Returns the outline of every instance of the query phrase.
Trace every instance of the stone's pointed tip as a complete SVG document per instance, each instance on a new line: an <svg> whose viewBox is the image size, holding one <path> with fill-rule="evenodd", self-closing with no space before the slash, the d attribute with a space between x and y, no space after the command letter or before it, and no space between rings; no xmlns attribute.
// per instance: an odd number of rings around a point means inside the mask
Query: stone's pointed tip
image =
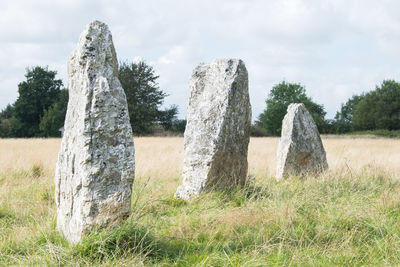
<svg viewBox="0 0 400 267"><path fill-rule="evenodd" d="M109 28L107 24L98 20L94 20L86 25L86 32L92 32L93 28L94 29L100 29L100 32L104 31L108 31L109 33ZM97 32L99 30L95 31Z"/></svg>
<svg viewBox="0 0 400 267"><path fill-rule="evenodd" d="M292 103L288 105L290 106L289 107L293 106L297 107L300 106L304 106L304 104L302 103Z"/></svg>
<svg viewBox="0 0 400 267"><path fill-rule="evenodd" d="M288 110L302 108L306 109L304 104L302 103L290 103L287 109L288 113L290 111Z"/></svg>
<svg viewBox="0 0 400 267"><path fill-rule="evenodd" d="M97 20L93 20L92 22L89 23L92 24L105 24L105 23L101 21L96 19Z"/></svg>
<svg viewBox="0 0 400 267"><path fill-rule="evenodd" d="M218 58L212 61L213 62L227 62L225 63L232 62L237 62L239 65L240 63L244 64L244 61L242 59L236 58Z"/></svg>
<svg viewBox="0 0 400 267"><path fill-rule="evenodd" d="M103 22L98 20L95 20L93 21L88 24L89 26L96 25L107 26L107 24Z"/></svg>

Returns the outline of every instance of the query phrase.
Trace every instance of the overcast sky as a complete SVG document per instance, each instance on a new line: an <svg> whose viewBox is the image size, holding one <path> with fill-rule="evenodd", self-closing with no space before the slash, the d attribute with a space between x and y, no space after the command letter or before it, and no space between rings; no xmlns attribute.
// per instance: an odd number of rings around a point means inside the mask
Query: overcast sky
<svg viewBox="0 0 400 267"><path fill-rule="evenodd" d="M85 25L94 20L100 20L109 25L119 60L131 61L141 59L152 65L158 75L161 89L169 94L165 101L165 107L175 103L179 106L180 118L184 118L189 94L188 83L193 68L200 62L208 62L216 58L242 58L249 72L249 86L254 120L265 107L265 100L271 88L282 80L301 83L315 102L324 105L331 119L340 105L353 95L373 89L385 79L400 80L400 1L394 0L205 0L128 1L116 0L111 1L55 0L0 0L0 110L17 99L18 93L18 83L25 79L26 67L40 65L58 71L58 76L67 85L66 63Z"/></svg>

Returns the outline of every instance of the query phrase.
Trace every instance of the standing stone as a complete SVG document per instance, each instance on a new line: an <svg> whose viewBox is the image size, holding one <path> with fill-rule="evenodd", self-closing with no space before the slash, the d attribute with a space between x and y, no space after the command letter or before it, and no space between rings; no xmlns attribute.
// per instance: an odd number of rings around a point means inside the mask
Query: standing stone
<svg viewBox="0 0 400 267"><path fill-rule="evenodd" d="M62 232L69 241L75 243L79 241L84 233L94 226L103 227L117 222L129 216L130 212L132 183L134 178L134 146L131 126L129 121L126 97L118 78L118 63L110 32L107 25L98 21L94 21L88 25L81 35L78 45L72 54L68 63L69 100L65 123L65 129L58 158L55 177L55 196L57 207L57 229Z"/></svg>
<svg viewBox="0 0 400 267"><path fill-rule="evenodd" d="M313 118L302 103L297 103L293 104L290 104L282 123L282 132L278 147L278 160L276 177L278 181L284 177L293 175L317 174L329 168L328 167L325 151L316 125L313 120Z"/></svg>
<svg viewBox="0 0 400 267"><path fill-rule="evenodd" d="M237 185L244 185L248 168L247 157L251 119L251 109L248 90L248 75L245 65L242 60L234 59L220 59L208 64L202 63L194 69L190 82L191 94L187 114L187 124L184 136L184 149L183 182L178 188L175 197L185 199L198 195L205 190L225 188Z"/></svg>

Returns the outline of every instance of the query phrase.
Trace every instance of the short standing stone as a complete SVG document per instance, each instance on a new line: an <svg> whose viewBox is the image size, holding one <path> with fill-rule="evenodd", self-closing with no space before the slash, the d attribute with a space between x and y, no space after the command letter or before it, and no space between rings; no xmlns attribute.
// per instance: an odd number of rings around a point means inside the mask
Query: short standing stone
<svg viewBox="0 0 400 267"><path fill-rule="evenodd" d="M132 183L134 178L134 148L132 132L128 115L126 97L118 79L118 65L110 31L104 23L94 21L88 25L80 37L79 42L68 63L69 103L65 123L65 129L57 162L55 178L55 195L57 207L57 229L62 232L69 241L75 243L79 241L84 233L94 226L102 227L119 221L129 216L130 212Z"/></svg>
<svg viewBox="0 0 400 267"><path fill-rule="evenodd" d="M188 199L192 196L196 196L204 190L223 188L244 184L246 179L248 166L247 157L251 119L251 109L248 90L248 74L244 62L236 59L220 59L208 64L201 64L194 69L190 82L191 94L187 114L187 124L184 136L184 150L183 183L179 186L175 195L176 198Z"/></svg>
<svg viewBox="0 0 400 267"><path fill-rule="evenodd" d="M278 147L278 161L276 178L279 180L285 177L292 175L318 174L328 168L325 151L316 125L314 122L312 117L303 104L295 103L297 104L290 104L282 123L282 132Z"/></svg>

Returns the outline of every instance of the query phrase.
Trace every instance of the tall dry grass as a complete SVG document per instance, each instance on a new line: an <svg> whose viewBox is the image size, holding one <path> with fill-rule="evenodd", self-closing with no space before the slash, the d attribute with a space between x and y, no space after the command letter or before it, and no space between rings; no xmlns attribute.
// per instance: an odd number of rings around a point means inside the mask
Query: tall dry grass
<svg viewBox="0 0 400 267"><path fill-rule="evenodd" d="M361 170L367 166L371 166L394 173L400 173L400 139L356 138L323 138L323 142L327 155L328 163L332 172L349 168L356 172ZM135 137L136 174L141 177L164 178L171 178L180 177L183 159L183 137ZM49 171L54 171L61 139L0 139L0 172L15 169L26 169L38 164ZM249 165L249 173L257 176L274 175L276 166L276 155L278 138L251 138L248 157Z"/></svg>
<svg viewBox="0 0 400 267"><path fill-rule="evenodd" d="M328 175L344 171L356 174L366 169L384 172L396 176L400 171L400 139L356 138L322 138L326 150L329 167ZM170 193L175 189L181 178L181 174L183 158L183 137L137 137L134 139L135 145L136 177L149 183L153 189L153 193L158 192L161 187ZM28 169L34 166L38 166L45 170L51 176L54 172L61 139L0 139L0 173L18 169ZM256 177L274 176L276 168L276 159L277 147L279 138L268 137L270 138L251 138L249 146L248 160L249 164L249 175Z"/></svg>

